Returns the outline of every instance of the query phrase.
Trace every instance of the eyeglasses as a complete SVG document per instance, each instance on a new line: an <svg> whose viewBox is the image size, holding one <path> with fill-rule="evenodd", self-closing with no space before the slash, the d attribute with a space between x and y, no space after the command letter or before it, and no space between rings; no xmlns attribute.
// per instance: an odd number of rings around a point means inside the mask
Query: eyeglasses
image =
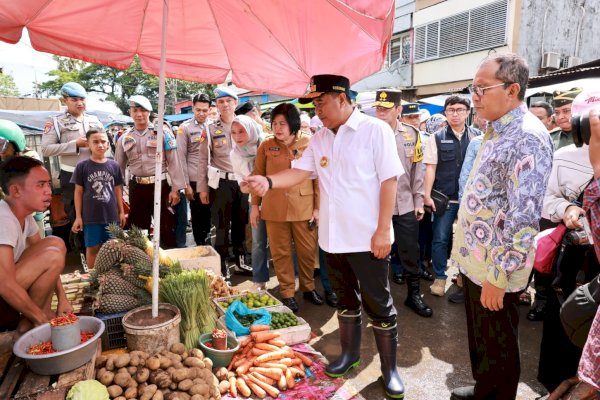
<svg viewBox="0 0 600 400"><path fill-rule="evenodd" d="M449 108L445 110L446 115L447 114L454 114L461 115L467 112L467 109L465 108L455 108L457 109L451 108Z"/></svg>
<svg viewBox="0 0 600 400"><path fill-rule="evenodd" d="M469 85L468 89L471 94L471 95L475 94L479 97L484 96L486 90L491 89L497 87L504 86L512 84L512 82L504 82L495 85L487 86L489 87L484 87Z"/></svg>

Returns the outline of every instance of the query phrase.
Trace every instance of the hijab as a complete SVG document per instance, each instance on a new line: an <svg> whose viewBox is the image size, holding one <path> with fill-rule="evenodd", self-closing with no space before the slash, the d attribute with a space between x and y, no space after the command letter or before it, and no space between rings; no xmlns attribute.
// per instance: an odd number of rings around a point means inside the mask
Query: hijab
<svg viewBox="0 0 600 400"><path fill-rule="evenodd" d="M234 173L240 177L245 177L251 174L253 170L258 147L263 139L263 133L259 125L251 118L245 115L239 115L234 118L232 123L239 123L246 131L248 135L248 141L244 146L239 146L236 142L232 140L232 150L230 154L230 157Z"/></svg>

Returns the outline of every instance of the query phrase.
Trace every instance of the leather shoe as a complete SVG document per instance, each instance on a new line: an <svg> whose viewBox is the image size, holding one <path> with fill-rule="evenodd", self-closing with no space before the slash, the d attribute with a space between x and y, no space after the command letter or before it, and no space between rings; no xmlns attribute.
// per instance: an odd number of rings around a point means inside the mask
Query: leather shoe
<svg viewBox="0 0 600 400"><path fill-rule="evenodd" d="M426 270L422 270L420 275L421 279L432 282L434 281L434 277L430 272Z"/></svg>
<svg viewBox="0 0 600 400"><path fill-rule="evenodd" d="M400 285L404 284L404 275L400 273L394 273L392 277L392 281L397 284Z"/></svg>
<svg viewBox="0 0 600 400"><path fill-rule="evenodd" d="M452 390L451 395L451 400L470 400L475 398L474 392L475 392L474 386L465 386L467 387L462 387Z"/></svg>
<svg viewBox="0 0 600 400"><path fill-rule="evenodd" d="M282 303L287 307L294 312L297 312L299 309L299 307L294 297L289 297L291 298L284 298L282 299Z"/></svg>
<svg viewBox="0 0 600 400"><path fill-rule="evenodd" d="M546 301L544 300L537 300L529 311L526 317L528 320L533 321L541 321L544 319L545 313L545 309Z"/></svg>
<svg viewBox="0 0 600 400"><path fill-rule="evenodd" d="M317 290L311 290L313 291L305 292L303 293L303 297L311 302L316 305L322 305L324 302L323 298L315 291Z"/></svg>
<svg viewBox="0 0 600 400"><path fill-rule="evenodd" d="M462 288L458 288L455 292L449 295L448 296L448 301L452 303L459 304L463 304L465 300L464 289Z"/></svg>
<svg viewBox="0 0 600 400"><path fill-rule="evenodd" d="M336 308L338 304L338 299L336 294L332 291L327 291L329 292L325 292L325 300L327 304L331 307Z"/></svg>

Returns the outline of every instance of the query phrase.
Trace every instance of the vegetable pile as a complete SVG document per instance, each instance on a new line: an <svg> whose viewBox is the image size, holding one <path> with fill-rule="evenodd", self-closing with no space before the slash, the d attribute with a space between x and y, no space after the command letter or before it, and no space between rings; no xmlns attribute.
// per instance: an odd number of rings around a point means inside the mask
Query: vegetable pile
<svg viewBox="0 0 600 400"><path fill-rule="evenodd" d="M73 313L69 313L64 316L59 316L50 320L50 326L56 327L59 326L63 326L70 325L75 323L79 320L77 316Z"/></svg>
<svg viewBox="0 0 600 400"><path fill-rule="evenodd" d="M225 311L235 300L239 300L247 307L252 309L270 306L279 305L280 303L279 301L265 293L266 294L254 293L248 293L240 297L232 298L221 301L219 304Z"/></svg>
<svg viewBox="0 0 600 400"><path fill-rule="evenodd" d="M57 351L53 348L51 340L50 341L42 342L38 344L33 345L27 350L28 354L35 355L41 355L54 353ZM80 333L81 343L85 343L95 335L95 332L81 331Z"/></svg>
<svg viewBox="0 0 600 400"><path fill-rule="evenodd" d="M296 326L298 325L298 320L295 314L291 313L271 312L272 318L271 325L272 329L281 329Z"/></svg>

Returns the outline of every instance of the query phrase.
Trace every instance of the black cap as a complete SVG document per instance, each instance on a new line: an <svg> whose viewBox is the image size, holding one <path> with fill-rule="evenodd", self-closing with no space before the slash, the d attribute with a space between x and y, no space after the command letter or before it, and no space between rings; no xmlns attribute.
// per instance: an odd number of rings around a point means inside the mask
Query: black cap
<svg viewBox="0 0 600 400"><path fill-rule="evenodd" d="M311 78L308 91L306 92L304 96L298 99L300 104L305 104L310 103L313 99L318 97L327 92L334 92L345 93L350 99L350 84L348 78L342 76L325 74L323 75L315 75Z"/></svg>
<svg viewBox="0 0 600 400"><path fill-rule="evenodd" d="M371 106L376 107L392 108L401 104L401 96L402 92L400 90L390 89L383 89L376 92L376 96L375 103Z"/></svg>
<svg viewBox="0 0 600 400"><path fill-rule="evenodd" d="M415 103L409 103L404 105L403 104L402 112L402 116L407 115L420 114L419 104Z"/></svg>
<svg viewBox="0 0 600 400"><path fill-rule="evenodd" d="M568 90L561 91L556 89L553 93L553 99L554 107L561 107L573 103L576 96L582 92L582 88L578 87Z"/></svg>
<svg viewBox="0 0 600 400"><path fill-rule="evenodd" d="M257 108L257 105L254 101L250 100L240 105L239 104L235 111L235 115L244 115L249 112L253 110L255 108Z"/></svg>

